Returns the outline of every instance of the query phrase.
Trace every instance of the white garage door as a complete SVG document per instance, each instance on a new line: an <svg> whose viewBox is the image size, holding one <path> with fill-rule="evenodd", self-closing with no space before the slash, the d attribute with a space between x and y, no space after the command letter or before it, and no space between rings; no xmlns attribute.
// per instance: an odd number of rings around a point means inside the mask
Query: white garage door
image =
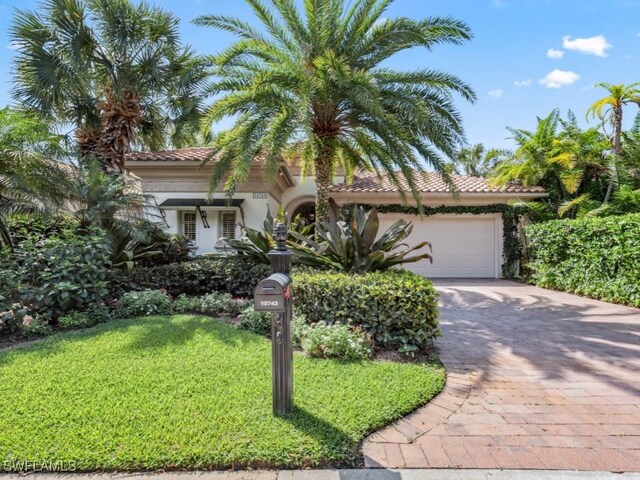
<svg viewBox="0 0 640 480"><path fill-rule="evenodd" d="M433 264L426 260L415 263L406 264L404 268L431 278L495 278L499 276L497 257L498 257L498 219L495 215L479 216L435 215L431 217L402 217L395 214L380 214L380 233L399 218L404 218L413 222L414 226L412 234L406 241L410 246L426 240L432 243Z"/></svg>

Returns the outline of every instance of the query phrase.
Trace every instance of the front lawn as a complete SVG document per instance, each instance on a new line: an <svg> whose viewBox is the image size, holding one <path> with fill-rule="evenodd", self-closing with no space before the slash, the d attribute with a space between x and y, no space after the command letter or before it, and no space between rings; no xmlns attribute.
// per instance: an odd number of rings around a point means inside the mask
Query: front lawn
<svg viewBox="0 0 640 480"><path fill-rule="evenodd" d="M10 350L0 355L0 458L5 462L75 462L79 470L122 470L176 468L220 468L249 466L292 467L353 464L359 457L359 443L364 436L430 400L444 385L444 371L440 366L376 361L344 362L309 358L296 354L294 362L295 413L286 419L271 417L271 345L267 339L236 329L205 316L172 316L116 321L73 334L59 334L32 345Z"/></svg>

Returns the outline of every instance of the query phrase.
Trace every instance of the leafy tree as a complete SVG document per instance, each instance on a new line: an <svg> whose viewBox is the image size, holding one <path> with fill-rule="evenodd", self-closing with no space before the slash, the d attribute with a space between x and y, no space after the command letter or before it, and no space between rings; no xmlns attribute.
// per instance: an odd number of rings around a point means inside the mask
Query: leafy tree
<svg viewBox="0 0 640 480"><path fill-rule="evenodd" d="M587 111L587 117L598 118L602 121L603 130L606 129L605 125L608 121L612 127L612 131L610 135L611 143L615 160L619 159L622 154L622 131L623 109L626 105L634 103L640 107L640 81L629 85L619 84L600 83L596 85L607 90L608 95L592 104ZM605 203L609 201L615 185L614 175L611 175L604 201Z"/></svg>
<svg viewBox="0 0 640 480"><path fill-rule="evenodd" d="M50 132L46 124L23 112L5 108L0 110L0 246L12 246L6 219L15 214L29 214L54 211L63 204L66 182L65 166L54 160L63 154L60 141L60 137Z"/></svg>
<svg viewBox="0 0 640 480"><path fill-rule="evenodd" d="M431 49L440 44L461 44L471 38L471 31L464 22L448 17L434 17L418 20L403 17L386 19L384 13L393 0L347 0L305 1L301 12L292 0L271 0L268 5L260 0L246 0L261 25L256 27L237 18L215 15L199 16L194 23L234 33L240 39L215 57L215 79L208 92L219 96L206 113L207 129L227 116L237 116L234 126L216 135L212 144L217 158L212 179L213 188L226 176L225 189L230 192L247 179L251 163L257 159L264 161L271 179L276 174L280 160L293 153L300 155L304 174L314 172L316 184L316 216L318 224L328 218L328 191L334 171L341 165L350 174L356 168L384 172L397 184L405 179L416 200L420 200L413 177L415 170L423 171L425 162L446 175L445 157L452 158L464 139L460 115L454 106L452 94L457 93L467 100L475 101L475 94L469 86L453 75L429 69L398 71L383 65L394 54L415 47Z"/></svg>
<svg viewBox="0 0 640 480"><path fill-rule="evenodd" d="M73 126L79 151L83 159L99 157L107 171L123 172L125 167L125 157L134 142L156 150L165 144L168 133L173 146L187 145L197 130L200 113L199 88L206 77L205 62L181 44L178 31L179 20L172 14L143 2L135 4L129 0L46 0L35 10L17 10L11 29L12 40L17 47L15 66L13 96L24 107L36 112L44 118Z"/></svg>

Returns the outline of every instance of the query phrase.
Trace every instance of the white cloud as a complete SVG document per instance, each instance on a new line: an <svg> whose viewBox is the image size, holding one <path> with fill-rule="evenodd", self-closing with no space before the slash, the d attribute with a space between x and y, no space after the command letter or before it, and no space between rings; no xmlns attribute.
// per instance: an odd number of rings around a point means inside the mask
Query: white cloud
<svg viewBox="0 0 640 480"><path fill-rule="evenodd" d="M574 50L581 53L594 55L600 57L606 57L606 50L612 47L603 34L589 38L579 38L571 39L571 36L563 36L563 47L568 50Z"/></svg>
<svg viewBox="0 0 640 480"><path fill-rule="evenodd" d="M634 56L630 54L625 54L624 57L624 59L629 60L633 60L634 58Z"/></svg>
<svg viewBox="0 0 640 480"><path fill-rule="evenodd" d="M533 81L532 79L526 79L528 80L516 81L515 80L514 85L518 87L527 87L531 85Z"/></svg>
<svg viewBox="0 0 640 480"><path fill-rule="evenodd" d="M15 41L11 41L11 42L7 44L6 49L11 50L17 50L19 47L20 49L20 43Z"/></svg>
<svg viewBox="0 0 640 480"><path fill-rule="evenodd" d="M508 5L507 0L492 0L492 4L494 7L501 8L505 7Z"/></svg>
<svg viewBox="0 0 640 480"><path fill-rule="evenodd" d="M549 49L548 49L546 54L548 58L555 59L559 59L563 58L565 52L563 51L551 48Z"/></svg>
<svg viewBox="0 0 640 480"><path fill-rule="evenodd" d="M555 69L547 74L545 77L539 80L539 83L543 85L548 88L560 88L564 86L570 85L576 82L580 77L579 75L571 71L566 71Z"/></svg>
<svg viewBox="0 0 640 480"><path fill-rule="evenodd" d="M636 36L640 38L640 33L639 31L636 35Z"/></svg>
<svg viewBox="0 0 640 480"><path fill-rule="evenodd" d="M501 89L495 89L488 92L488 95L493 98L499 98L502 96L503 92Z"/></svg>

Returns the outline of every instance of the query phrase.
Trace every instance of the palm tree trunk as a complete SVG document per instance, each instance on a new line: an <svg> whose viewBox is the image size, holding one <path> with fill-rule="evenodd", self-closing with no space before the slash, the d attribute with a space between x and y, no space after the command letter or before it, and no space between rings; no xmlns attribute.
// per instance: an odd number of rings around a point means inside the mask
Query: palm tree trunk
<svg viewBox="0 0 640 480"><path fill-rule="evenodd" d="M75 133L76 143L80 160L85 164L93 157L100 157L100 132L89 128L79 128Z"/></svg>
<svg viewBox="0 0 640 480"><path fill-rule="evenodd" d="M316 203L315 207L316 213L316 224L326 221L328 221L329 205L329 189L331 182L331 176L333 156L333 151L329 145L323 145L320 148L315 160L314 170L315 168L316 196Z"/></svg>
<svg viewBox="0 0 640 480"><path fill-rule="evenodd" d="M131 142L135 128L141 119L141 112L139 98L131 92L125 92L122 99L115 99L112 95L108 95L102 106L103 120L100 143L100 151L105 171L117 173L124 173L126 166L126 155L131 151Z"/></svg>
<svg viewBox="0 0 640 480"><path fill-rule="evenodd" d="M616 162L621 155L622 151L621 141L622 127L622 106L618 107L614 107L614 116L613 120L614 124L613 140L614 162ZM615 181L614 176L610 174L610 177L608 186L603 203L608 203L613 192Z"/></svg>

